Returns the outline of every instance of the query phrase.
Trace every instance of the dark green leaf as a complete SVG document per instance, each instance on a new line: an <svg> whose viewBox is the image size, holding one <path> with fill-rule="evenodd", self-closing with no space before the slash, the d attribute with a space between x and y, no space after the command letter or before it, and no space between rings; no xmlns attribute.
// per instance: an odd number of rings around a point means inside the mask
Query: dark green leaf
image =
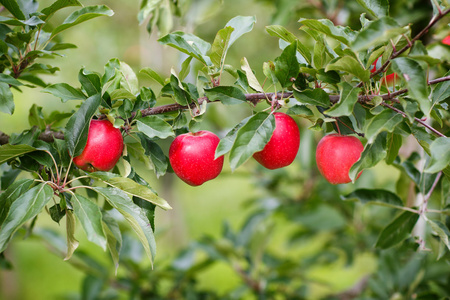
<svg viewBox="0 0 450 300"><path fill-rule="evenodd" d="M445 81L436 85L434 88L431 96L433 105L434 105L443 101L444 101L450 97L450 81ZM450 76L450 72L449 71L446 75L446 76Z"/></svg>
<svg viewBox="0 0 450 300"><path fill-rule="evenodd" d="M62 102L65 102L69 100L84 100L87 98L80 90L76 89L69 85L65 83L56 83L58 84L53 84L48 86L40 92L42 92L49 93L56 97L61 98Z"/></svg>
<svg viewBox="0 0 450 300"><path fill-rule="evenodd" d="M387 0L357 0L357 2L367 10L375 17L379 17L388 16L389 14L389 1Z"/></svg>
<svg viewBox="0 0 450 300"><path fill-rule="evenodd" d="M284 49L280 57L275 58L275 75L282 86L283 87L289 87L292 83L290 78L297 78L299 71L299 64L296 57L297 49L297 40Z"/></svg>
<svg viewBox="0 0 450 300"><path fill-rule="evenodd" d="M209 89L205 89L205 95L210 101L219 100L224 104L227 105L240 104L245 102L246 100L245 94L239 88L232 86L218 86Z"/></svg>
<svg viewBox="0 0 450 300"><path fill-rule="evenodd" d="M155 173L158 178L166 173L168 166L168 160L160 146L156 143L152 141L142 134L140 132L138 135L141 141L140 146L145 150L145 154L150 161L153 166Z"/></svg>
<svg viewBox="0 0 450 300"><path fill-rule="evenodd" d="M20 20L25 20L26 18L24 14L20 8L16 0L0 0L0 3L15 17Z"/></svg>
<svg viewBox="0 0 450 300"><path fill-rule="evenodd" d="M11 204L19 197L27 191L34 182L34 180L28 179L21 179L11 184L4 192L0 194L0 229L9 211Z"/></svg>
<svg viewBox="0 0 450 300"><path fill-rule="evenodd" d="M6 248L9 241L16 230L29 220L37 216L37 215L51 198L53 195L53 190L48 184L41 183L23 194L12 203L9 211L0 229L0 252L3 252Z"/></svg>
<svg viewBox="0 0 450 300"><path fill-rule="evenodd" d="M331 103L328 95L324 90L320 88L317 88L313 90L305 90L300 92L295 90L294 91L294 97L300 102L305 104L309 104L317 106L321 106L325 108L329 107Z"/></svg>
<svg viewBox="0 0 450 300"><path fill-rule="evenodd" d="M233 171L246 161L256 152L262 150L269 141L275 128L275 119L273 114L268 114L263 112L259 112L250 118L247 123L238 130L236 137L230 152L230 166Z"/></svg>
<svg viewBox="0 0 450 300"><path fill-rule="evenodd" d="M347 195L341 197L342 200L357 200L364 204L374 204L384 206L392 207L396 208L403 207L403 203L401 199L395 194L389 191L380 189L358 189Z"/></svg>
<svg viewBox="0 0 450 300"><path fill-rule="evenodd" d="M327 115L332 117L347 116L351 115L353 113L353 109L355 105L358 100L358 95L361 90L361 88L356 87L352 85L347 82L342 82L338 84L340 91L340 97L339 102L335 104L329 109L324 112Z"/></svg>
<svg viewBox="0 0 450 300"><path fill-rule="evenodd" d="M33 104L30 109L29 111L28 120L31 127L35 126L40 129L43 130L45 129L46 125L42 111L42 107L38 106L35 104Z"/></svg>
<svg viewBox="0 0 450 300"><path fill-rule="evenodd" d="M166 210L171 209L171 207L165 200L161 198L157 195L148 187L137 183L131 179L118 176L117 174L105 172L96 172L88 174L90 177L96 179L100 180L113 187L117 190L121 190L133 196L136 196L152 203Z"/></svg>
<svg viewBox="0 0 450 300"><path fill-rule="evenodd" d="M0 165L12 159L37 150L37 149L28 145L24 144L18 145L6 144L2 146L0 146Z"/></svg>
<svg viewBox="0 0 450 300"><path fill-rule="evenodd" d="M144 211L129 198L126 193L116 188L94 187L95 190L100 194L116 209L121 213L130 225L137 235L143 246L152 264L156 255L156 243L150 222Z"/></svg>
<svg viewBox="0 0 450 300"><path fill-rule="evenodd" d="M392 67L394 71L403 77L405 81L408 88L409 96L418 102L421 110L427 117L430 113L432 103L429 98L429 91L427 81L427 73L421 66L418 62L414 60L407 57L400 57L392 60Z"/></svg>
<svg viewBox="0 0 450 300"><path fill-rule="evenodd" d="M50 214L51 219L59 224L59 223L61 220L66 214L66 210L62 208L61 208L60 204L56 204L54 205L48 209Z"/></svg>
<svg viewBox="0 0 450 300"><path fill-rule="evenodd" d="M22 86L23 84L19 81L13 77L9 75L1 73L0 76L0 82L3 82L9 84L7 85L18 86Z"/></svg>
<svg viewBox="0 0 450 300"><path fill-rule="evenodd" d="M396 218L387 226L383 230L378 238L375 246L384 249L386 249L394 246L401 242L410 236L411 232L417 221L420 215L407 211L405 211Z"/></svg>
<svg viewBox="0 0 450 300"><path fill-rule="evenodd" d="M73 206L73 210L76 216L80 222L87 236L88 240L98 245L106 250L107 241L105 234L103 230L102 221L102 216L101 212L99 208L95 203L81 195L77 194L73 194L71 200Z"/></svg>
<svg viewBox="0 0 450 300"><path fill-rule="evenodd" d="M394 133L392 133L388 135L387 148L388 146L387 152L386 163L388 164L392 164L396 158L402 145L403 141L402 136L398 134Z"/></svg>
<svg viewBox="0 0 450 300"><path fill-rule="evenodd" d="M14 112L15 107L14 102L14 98L8 84L4 82L0 82L0 112L6 113L12 115Z"/></svg>
<svg viewBox="0 0 450 300"><path fill-rule="evenodd" d="M115 13L105 5L99 5L97 6L87 6L80 9L74 12L66 18L62 24L53 29L52 33L50 38L52 38L63 31L68 29L88 20L101 16L111 16Z"/></svg>
<svg viewBox="0 0 450 300"><path fill-rule="evenodd" d="M99 74L92 72L88 71L85 69L81 69L78 75L78 79L81 83L82 87L88 95L89 96L91 96L102 93L101 84L101 80Z"/></svg>
<svg viewBox="0 0 450 300"><path fill-rule="evenodd" d="M46 20L48 20L49 17L59 10L66 7L75 6L82 6L82 4L77 0L57 0L49 6L43 9L41 12L42 13L46 16Z"/></svg>
<svg viewBox="0 0 450 300"><path fill-rule="evenodd" d="M72 157L78 156L83 150L86 144L91 119L97 110L101 102L101 98L99 94L90 97L83 102L80 107L78 111L74 113L67 123L65 133L65 138L68 148L69 152Z"/></svg>

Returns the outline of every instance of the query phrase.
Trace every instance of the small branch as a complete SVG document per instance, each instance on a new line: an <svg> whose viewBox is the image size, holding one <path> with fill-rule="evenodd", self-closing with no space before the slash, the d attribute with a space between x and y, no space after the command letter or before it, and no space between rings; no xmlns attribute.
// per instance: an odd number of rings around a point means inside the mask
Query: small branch
<svg viewBox="0 0 450 300"><path fill-rule="evenodd" d="M428 124L422 120L416 117L415 116L414 120L431 131L437 135L441 137L446 137L445 135L438 131ZM390 109L400 114L404 117L407 117L407 114L404 112L384 102L382 102L381 105Z"/></svg>
<svg viewBox="0 0 450 300"><path fill-rule="evenodd" d="M442 171L440 172L439 172L432 186L429 191L424 197L422 206L421 211L422 212L424 213L428 211L428 202L431 196L439 181L442 175Z"/></svg>
<svg viewBox="0 0 450 300"><path fill-rule="evenodd" d="M370 76L370 78L372 78L378 74L384 72L387 67L391 61L412 47L416 41L423 37L429 30L432 26L433 26L441 19L450 12L450 9L447 9L432 18L427 26L415 36L412 40L408 42L408 44L401 49L395 52L395 48L389 59L378 69L373 72ZM357 87L361 87L363 84L363 82L360 82L357 86Z"/></svg>

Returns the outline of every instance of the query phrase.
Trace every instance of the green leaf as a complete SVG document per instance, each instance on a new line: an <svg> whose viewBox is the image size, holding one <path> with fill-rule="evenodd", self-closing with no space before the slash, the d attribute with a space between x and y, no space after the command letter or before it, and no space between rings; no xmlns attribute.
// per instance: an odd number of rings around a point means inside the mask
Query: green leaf
<svg viewBox="0 0 450 300"><path fill-rule="evenodd" d="M408 88L409 97L410 97L418 102L421 110L425 115L429 116L431 108L432 103L429 98L429 91L427 81L427 73L421 66L418 62L414 60L407 57L398 57L392 61L392 67L395 72L402 76L405 81Z"/></svg>
<svg viewBox="0 0 450 300"><path fill-rule="evenodd" d="M201 62L206 65L211 65L212 63L209 57L205 56L211 47L211 44L210 44L196 36L192 34L185 33L180 31L177 31L164 36L158 40L161 44L170 46L184 53L197 59Z"/></svg>
<svg viewBox="0 0 450 300"><path fill-rule="evenodd" d="M391 132L395 129L395 127L403 121L403 116L400 114L393 111L389 109L382 110L382 112L371 119L366 126L365 133L365 137L368 139L368 143L372 143L379 134L384 131Z"/></svg>
<svg viewBox="0 0 450 300"><path fill-rule="evenodd" d="M8 84L4 82L0 82L0 111L11 115L14 113L15 106L14 103L14 98Z"/></svg>
<svg viewBox="0 0 450 300"><path fill-rule="evenodd" d="M155 194L151 189L146 186L137 183L129 178L120 177L116 174L107 172L92 172L94 173L87 174L92 178L100 180L113 187L121 190L133 196L139 197L160 207L165 210L172 209L170 205L166 201Z"/></svg>
<svg viewBox="0 0 450 300"><path fill-rule="evenodd" d="M26 18L24 14L20 8L16 0L0 0L0 3L15 17L20 20L25 20Z"/></svg>
<svg viewBox="0 0 450 300"><path fill-rule="evenodd" d="M58 0L54 2L49 6L43 9L43 10L40 12L46 16L45 19L48 20L51 15L52 15L59 10L67 7L74 6L82 6L82 4L77 0Z"/></svg>
<svg viewBox="0 0 450 300"><path fill-rule="evenodd" d="M392 39L397 37L407 32L408 30L407 28L403 28L393 19L389 17L381 17L381 18L370 23L363 29L358 33L351 45L351 48L355 51L360 51L368 49L372 47L378 46L388 42Z"/></svg>
<svg viewBox="0 0 450 300"><path fill-rule="evenodd" d="M4 144L6 145L0 146L0 165L12 159L37 150L36 148L24 144L18 145Z"/></svg>
<svg viewBox="0 0 450 300"><path fill-rule="evenodd" d="M367 82L370 77L370 71L365 69L354 57L350 56L346 56L344 57L340 57L332 60L326 67L325 71L333 70L346 72L355 76L362 81Z"/></svg>
<svg viewBox="0 0 450 300"><path fill-rule="evenodd" d="M192 56L188 56L183 62L181 66L181 69L179 75L179 80L183 81L189 74L191 70L190 64L193 58Z"/></svg>
<svg viewBox="0 0 450 300"><path fill-rule="evenodd" d="M0 230L0 253L5 250L9 241L16 230L21 227L24 223L33 218L40 212L53 195L53 190L48 184L41 183L29 190L18 198L13 202Z"/></svg>
<svg viewBox="0 0 450 300"><path fill-rule="evenodd" d="M7 85L18 86L22 86L23 84L19 81L13 77L9 75L1 73L0 74L0 82L3 82L9 84Z"/></svg>
<svg viewBox="0 0 450 300"><path fill-rule="evenodd" d="M227 27L231 27L234 29L231 35L228 47L229 47L240 37L244 34L250 32L253 28L253 27L256 22L256 17L252 16L237 16L233 18L225 25L225 29Z"/></svg>
<svg viewBox="0 0 450 300"><path fill-rule="evenodd" d="M314 45L313 58L313 65L315 69L322 69L325 64L326 60L326 47L324 39L318 39Z"/></svg>
<svg viewBox="0 0 450 300"><path fill-rule="evenodd" d="M227 153L231 150L234 143L239 129L245 125L251 117L248 117L241 121L241 122L228 132L226 136L220 140L215 152L215 159Z"/></svg>
<svg viewBox="0 0 450 300"><path fill-rule="evenodd" d="M86 70L85 68L81 69L78 75L78 79L81 84L83 89L85 90L89 97L97 94L99 94L102 92L101 84L101 80L99 74L92 72Z"/></svg>
<svg viewBox="0 0 450 300"><path fill-rule="evenodd" d="M171 125L158 116L154 115L147 116L137 119L137 129L151 139L157 137L161 139L164 139L171 136L175 135L172 129Z"/></svg>
<svg viewBox="0 0 450 300"><path fill-rule="evenodd" d="M148 76L149 77L153 79L157 82L163 86L164 86L164 79L156 72L150 68L148 67L141 69L140 72L141 73Z"/></svg>
<svg viewBox="0 0 450 300"><path fill-rule="evenodd" d="M246 101L246 97L242 90L236 87L232 86L219 86L208 89L205 89L205 95L210 101L219 100L226 105L241 104Z"/></svg>
<svg viewBox="0 0 450 300"><path fill-rule="evenodd" d="M249 86L255 90L256 91L261 92L265 92L257 79L250 66L246 58L245 57L241 59L241 69L245 72Z"/></svg>
<svg viewBox="0 0 450 300"><path fill-rule="evenodd" d="M289 31L284 27L280 25L269 25L271 26L266 26L266 31L272 36L277 37L291 44L297 41L298 41L297 37L292 33ZM303 43L299 42L297 44L297 50L310 65L312 62L311 56L312 58L311 52Z"/></svg>
<svg viewBox="0 0 450 300"><path fill-rule="evenodd" d="M143 246L152 264L156 255L156 244L151 225L144 211L129 198L126 193L116 188L94 187L95 191L104 196L110 205L119 211L125 218L137 235Z"/></svg>
<svg viewBox="0 0 450 300"><path fill-rule="evenodd" d="M63 101L61 102L66 102L69 100L84 100L86 99L86 95L85 95L79 90L74 88L68 84L66 83L56 83L58 84L53 84L46 87L45 89L41 90L41 92L52 94L54 96L59 98Z"/></svg>
<svg viewBox="0 0 450 300"><path fill-rule="evenodd" d="M375 17L381 17L388 16L389 12L389 1L387 0L357 0L357 2L373 15Z"/></svg>
<svg viewBox="0 0 450 300"><path fill-rule="evenodd" d="M268 114L264 112L259 112L250 118L246 124L239 129L230 152L230 166L233 171L246 161L256 152L262 150L269 141L275 128L275 119L273 114Z"/></svg>
<svg viewBox="0 0 450 300"><path fill-rule="evenodd" d="M357 176L362 170L373 167L386 157L387 153L386 138L386 133L382 133L378 135L373 143L367 143L362 153L360 159L350 168L349 175L353 182Z"/></svg>
<svg viewBox="0 0 450 300"><path fill-rule="evenodd" d="M235 29L231 27L225 27L217 32L216 36L212 45L211 50L210 57L213 64L218 68L222 68L224 63L227 52L230 45L231 34Z"/></svg>
<svg viewBox="0 0 450 300"><path fill-rule="evenodd" d="M190 98L188 93L180 86L178 78L174 75L172 74L170 78L170 82L169 85L171 89L172 95L174 99L177 103L181 105L186 106L190 103Z"/></svg>
<svg viewBox="0 0 450 300"><path fill-rule="evenodd" d="M439 236L440 240L445 246L449 251L450 249L450 245L449 241L450 233L449 229L447 228L445 224L438 220L431 220L427 218L426 220L427 222L435 233Z"/></svg>
<svg viewBox="0 0 450 300"><path fill-rule="evenodd" d="M380 189L358 189L347 195L341 197L342 200L355 200L359 201L364 204L373 204L395 208L399 208L403 207L403 203L401 199L395 194L389 191Z"/></svg>
<svg viewBox="0 0 450 300"><path fill-rule="evenodd" d="M401 242L410 236L412 230L416 223L419 218L419 215L408 211L404 211L387 226L383 230L378 238L375 246L379 248L386 249L392 247Z"/></svg>
<svg viewBox="0 0 450 300"><path fill-rule="evenodd" d="M43 130L45 129L46 125L43 114L42 113L42 107L38 106L35 104L33 104L30 108L29 113L28 120L31 127L35 126L40 129Z"/></svg>
<svg viewBox="0 0 450 300"><path fill-rule="evenodd" d="M450 97L450 81L445 81L436 85L433 90L431 97L433 105L433 106L438 103L444 101ZM449 71L446 75L446 76L450 76L450 72Z"/></svg>
<svg viewBox="0 0 450 300"><path fill-rule="evenodd" d="M342 82L338 84L340 91L340 98L339 102L335 104L329 109L323 113L331 117L348 116L353 113L353 109L358 100L358 96L361 90L361 88L356 87L352 85L347 82Z"/></svg>
<svg viewBox="0 0 450 300"><path fill-rule="evenodd" d="M107 242L102 223L102 216L101 212L99 208L95 203L81 195L77 194L73 194L71 200L73 207L73 211L80 222L87 236L88 240L98 245L106 251Z"/></svg>
<svg viewBox="0 0 450 300"><path fill-rule="evenodd" d="M111 211L103 211L102 217L103 221L103 229L106 235L107 241L107 245L114 263L116 276L119 265L119 254L122 247L122 237L121 232L119 226L117 222L112 215Z"/></svg>
<svg viewBox="0 0 450 300"><path fill-rule="evenodd" d="M65 138L68 148L70 155L73 157L80 155L84 148L87 142L87 138L89 130L90 122L101 102L100 93L90 97L83 102L80 107L78 111L76 111L68 121L65 128Z"/></svg>
<svg viewBox="0 0 450 300"><path fill-rule="evenodd" d="M21 179L11 184L4 192L0 194L0 229L10 209L11 204L19 197L27 191L34 182L34 180L30 179Z"/></svg>
<svg viewBox="0 0 450 300"><path fill-rule="evenodd" d="M115 13L105 5L99 5L97 6L87 6L80 9L74 12L66 18L62 24L53 29L50 37L51 39L55 36L63 31L75 26L81 23L100 16L111 16Z"/></svg>
<svg viewBox="0 0 450 300"><path fill-rule="evenodd" d="M120 61L120 71L122 75L122 77L120 83L121 87L124 88L129 91L132 95L136 95L139 91L139 84L138 79L135 73L129 65L124 62Z"/></svg>
<svg viewBox="0 0 450 300"><path fill-rule="evenodd" d="M275 59L275 75L282 86L283 87L289 87L292 83L290 78L297 78L299 71L299 64L296 57L297 49L297 41L296 41L285 48L280 56Z"/></svg>
<svg viewBox="0 0 450 300"><path fill-rule="evenodd" d="M311 109L310 109L304 105L298 105L298 104L289 108L287 112L288 115L295 115L305 117L309 117L314 116L314 114Z"/></svg>
<svg viewBox="0 0 450 300"><path fill-rule="evenodd" d="M450 138L446 137L439 137L433 141L430 146L430 150L431 154L430 161L427 167L423 172L432 173L436 173L446 168L450 163Z"/></svg>
<svg viewBox="0 0 450 300"><path fill-rule="evenodd" d="M307 104L309 104L317 106L321 106L325 108L329 107L331 104L328 94L322 89L321 88L317 88L313 90L305 90L300 92L296 90L294 90L294 95L295 99L302 103Z"/></svg>
<svg viewBox="0 0 450 300"><path fill-rule="evenodd" d="M150 160L152 166L155 173L158 178L166 173L168 166L168 160L160 146L156 143L152 141L143 134L141 133L137 133L142 143L139 143L145 152L146 158Z"/></svg>
<svg viewBox="0 0 450 300"><path fill-rule="evenodd" d="M324 33L324 34L337 40L348 46L349 46L354 39L356 34L350 27L336 26L333 23L333 22L327 19L322 19L318 20L314 19L307 19L301 18L298 22L306 26L311 29Z"/></svg>
<svg viewBox="0 0 450 300"><path fill-rule="evenodd" d="M76 221L74 215L74 213L70 210L66 210L66 228L67 248L67 252L65 257L64 260L69 260L72 256L75 250L78 248L79 244L78 239L77 241L75 237Z"/></svg>
<svg viewBox="0 0 450 300"><path fill-rule="evenodd" d="M387 140L388 150L386 160L387 165L388 164L393 164L398 154L403 142L402 136L398 134L394 133L392 133L388 135L388 142Z"/></svg>

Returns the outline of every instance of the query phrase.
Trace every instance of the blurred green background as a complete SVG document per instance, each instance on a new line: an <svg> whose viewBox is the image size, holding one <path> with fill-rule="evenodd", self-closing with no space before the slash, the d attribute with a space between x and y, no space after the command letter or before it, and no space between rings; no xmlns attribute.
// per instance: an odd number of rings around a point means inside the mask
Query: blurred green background
<svg viewBox="0 0 450 300"><path fill-rule="evenodd" d="M155 262L156 269L168 264L179 250L189 245L191 241L207 235L220 238L225 220L233 228L238 228L249 213L248 200L268 198L267 189L261 188L261 181L268 177L265 173L292 178L291 182L285 184L283 193L294 199L304 196L311 197L309 188L304 184L314 172L314 147L321 134L308 130L309 121L297 120L301 128L302 141L297 161L281 171L264 171L253 161L249 161L232 174L226 162L223 172L218 178L199 187L189 187L171 173L157 180L150 170L139 170L158 193L172 205L173 211L163 211L157 208L155 221L158 252ZM75 44L78 48L64 51L65 56L51 62L61 69L55 76L45 77L51 83L66 82L78 87L77 73L82 67L94 71L103 72L103 67L109 59L116 58L127 63L137 72L144 67L150 67L166 77L172 67L179 69L183 58L174 49L162 46L157 42L158 34L154 31L150 36L144 25L138 25L139 0L122 0L96 1L81 1L84 5L106 4L115 12L115 16L94 19L63 33L61 38ZM278 39L269 36L264 30L264 26L280 22L298 35L298 12L284 4L277 10L276 5L284 1L255 1L227 0L223 1L193 0L190 13L184 20L175 19L176 29L194 33L207 41L212 42L217 31L223 27L230 18L239 15L254 15L258 19L255 28L234 44L227 57L227 63L238 66L241 57L246 57L251 66L261 66L263 62L273 59L280 54ZM52 253L45 243L33 237L23 240L18 237L6 251L15 268L11 271L0 270L0 300L33 300L77 298L84 274L59 256ZM292 245L285 244L287 239L298 230L297 225L275 215L269 250L287 259L298 260L313 254L335 239L333 225L338 229L346 228L345 221L340 215L334 215L325 209L303 217L302 222L319 223L324 229L316 235ZM368 251L361 251L348 265L342 253L337 253L338 259L309 269L309 277L326 284L333 291L346 290L365 275L376 271L378 264L374 254ZM54 110L67 111L75 107L76 103L62 103L56 98L37 89L24 89L23 93L14 93L16 110L13 116L2 114L0 118L0 130L8 134L29 128L27 120L29 107L34 103L42 106L44 114ZM330 204L340 201L338 194L362 187L383 187L394 192L399 173L395 168L381 164L375 168L364 172L357 184L338 187L325 186L320 195L314 196ZM198 277L198 285L201 289L212 290L224 295L241 283L242 279L227 264L217 262ZM223 136L227 131L251 112L247 106L227 107L210 105L202 126ZM81 242L78 251L88 252L107 265L111 265L109 255L85 239L82 229L78 228L76 237ZM393 213L385 208L359 207L360 224L353 225L363 227L366 222L375 220L380 216L389 216ZM39 219L36 227L56 229L57 225L44 213ZM62 21L72 9L64 9L57 14L54 21ZM319 285L312 293L318 298L329 290ZM146 86L154 84L140 75L140 84ZM351 20L358 24L358 17L341 16L342 20ZM262 69L254 68L258 78L263 78ZM305 17L321 16L315 10ZM39 1L42 8L52 1ZM60 224L59 231L64 233L64 224ZM422 16L413 17L420 20Z"/></svg>

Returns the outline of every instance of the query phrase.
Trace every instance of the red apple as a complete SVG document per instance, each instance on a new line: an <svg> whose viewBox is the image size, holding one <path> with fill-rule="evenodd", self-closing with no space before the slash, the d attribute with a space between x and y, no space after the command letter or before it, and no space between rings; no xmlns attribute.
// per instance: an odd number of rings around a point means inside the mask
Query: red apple
<svg viewBox="0 0 450 300"><path fill-rule="evenodd" d="M220 140L214 133L205 130L194 133L188 133L177 136L172 143L169 150L169 158L172 168L177 176L186 183L193 186L198 186L217 177L220 173L223 167L224 157L221 156L215 160L215 152Z"/></svg>
<svg viewBox="0 0 450 300"><path fill-rule="evenodd" d="M316 151L316 160L317 166L320 172L325 178L328 181L332 184L342 184L351 182L349 175L349 171L352 166L360 157L364 147L359 139L353 136L345 136L337 134L331 134L323 137L318 143ZM357 179L361 174L359 172Z"/></svg>
<svg viewBox="0 0 450 300"><path fill-rule="evenodd" d="M442 41L443 44L450 45L450 35L449 35L445 37Z"/></svg>
<svg viewBox="0 0 450 300"><path fill-rule="evenodd" d="M91 120L88 134L87 143L82 153L73 159L74 164L83 170L91 172L94 171L108 171L113 168L121 156L124 148L123 138L120 129L114 127L112 123L108 120Z"/></svg>
<svg viewBox="0 0 450 300"><path fill-rule="evenodd" d="M274 113L275 119L275 129L271 138L262 150L253 154L254 159L260 163L260 164L268 169L278 169L290 165L294 160L298 151L300 143L300 131L294 119L288 115L283 113L278 112Z"/></svg>

